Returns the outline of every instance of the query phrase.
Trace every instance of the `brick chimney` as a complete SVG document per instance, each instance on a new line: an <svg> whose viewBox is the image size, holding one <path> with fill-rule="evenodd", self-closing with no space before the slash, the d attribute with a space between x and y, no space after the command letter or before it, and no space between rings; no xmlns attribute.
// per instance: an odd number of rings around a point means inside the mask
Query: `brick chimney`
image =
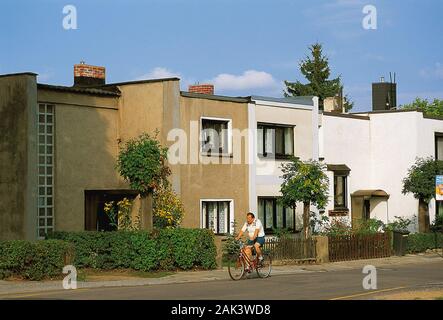
<svg viewBox="0 0 443 320"><path fill-rule="evenodd" d="M189 92L192 93L196 93L212 95L214 94L214 85L210 84L198 84L194 85L190 85L188 89Z"/></svg>
<svg viewBox="0 0 443 320"><path fill-rule="evenodd" d="M82 61L80 64L74 64L74 86L86 86L105 85L105 67L89 65Z"/></svg>

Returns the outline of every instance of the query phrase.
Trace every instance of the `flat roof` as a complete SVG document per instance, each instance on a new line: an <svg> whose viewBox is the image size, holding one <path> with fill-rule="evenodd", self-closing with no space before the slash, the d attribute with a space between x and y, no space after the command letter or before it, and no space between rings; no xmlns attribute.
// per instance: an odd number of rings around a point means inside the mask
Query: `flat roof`
<svg viewBox="0 0 443 320"><path fill-rule="evenodd" d="M353 114L348 114L335 112L323 111L322 114L326 116L340 117L345 118L349 118L361 120L370 120L370 118L369 116Z"/></svg>
<svg viewBox="0 0 443 320"><path fill-rule="evenodd" d="M252 95L250 98L253 100L258 100L265 101L282 103L289 104L297 104L302 105L313 106L313 103L312 98L315 96L308 96L288 97L279 98L263 96Z"/></svg>
<svg viewBox="0 0 443 320"><path fill-rule="evenodd" d="M393 110L381 110L373 111L361 112L351 113L355 115L366 114L369 116L371 114L383 114L398 113L413 112L417 112L423 114L423 118L437 120L443 120L443 116L433 115L427 115L423 110L415 109L397 109Z"/></svg>
<svg viewBox="0 0 443 320"><path fill-rule="evenodd" d="M31 72L23 72L19 73L4 74L0 74L0 78L6 77L19 76L23 75L38 76L38 74Z"/></svg>
<svg viewBox="0 0 443 320"><path fill-rule="evenodd" d="M62 86L43 84L38 83L37 86L38 89L52 90L57 91L76 93L83 94L100 95L109 96L113 96L117 97L121 95L120 94L119 92L107 90L88 87L72 87Z"/></svg>
<svg viewBox="0 0 443 320"><path fill-rule="evenodd" d="M374 111L358 112L354 112L350 114L357 114L355 115L362 114L378 114L391 113L408 112L421 112L423 111L412 109L396 109L392 110L378 110Z"/></svg>
<svg viewBox="0 0 443 320"><path fill-rule="evenodd" d="M169 78L150 79L142 80L138 80L122 82L105 84L103 85L95 85L96 88L101 87L118 86L129 85L140 84L157 82L170 81L179 81L180 79L176 77L173 77Z"/></svg>
<svg viewBox="0 0 443 320"><path fill-rule="evenodd" d="M225 101L241 103L249 103L250 101L250 97L236 97L217 95L213 95L197 93L192 93L184 91L181 91L180 93L182 97L196 98L212 100Z"/></svg>

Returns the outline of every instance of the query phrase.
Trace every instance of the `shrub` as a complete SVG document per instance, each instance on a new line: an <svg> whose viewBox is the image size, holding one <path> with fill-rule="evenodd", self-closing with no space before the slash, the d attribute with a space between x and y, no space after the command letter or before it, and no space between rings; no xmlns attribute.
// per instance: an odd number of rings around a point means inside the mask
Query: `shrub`
<svg viewBox="0 0 443 320"><path fill-rule="evenodd" d="M234 254L238 254L238 253L240 249L240 244L239 242L235 240L235 235L233 235L229 234L224 241L222 249L223 249L223 254L226 258L226 256L230 256Z"/></svg>
<svg viewBox="0 0 443 320"><path fill-rule="evenodd" d="M207 269L214 268L216 264L216 253L215 240L212 231L203 229L169 229L157 230L151 234L144 231L118 232L56 232L47 236L51 238L64 240L73 243L76 249L75 266L102 269L131 268L137 270L146 271L162 269L189 269L195 267L201 267Z"/></svg>
<svg viewBox="0 0 443 320"><path fill-rule="evenodd" d="M443 233L416 233L408 235L407 248L407 252L412 253L424 252L429 249L442 248L443 244Z"/></svg>
<svg viewBox="0 0 443 320"><path fill-rule="evenodd" d="M323 225L322 231L321 234L328 236L343 236L352 234L352 228L350 224L347 219L339 218L335 219L333 219L327 223Z"/></svg>
<svg viewBox="0 0 443 320"><path fill-rule="evenodd" d="M382 221L375 219L366 219L368 220L364 220L357 224L357 225L353 230L353 234L360 235L370 235L375 234L381 232L382 229L384 225Z"/></svg>
<svg viewBox="0 0 443 320"><path fill-rule="evenodd" d="M405 232L405 233L409 232L408 229L411 224L412 224L412 220L410 219L397 216L395 216L395 221L392 222L385 225L384 228L385 231L392 231Z"/></svg>
<svg viewBox="0 0 443 320"><path fill-rule="evenodd" d="M179 226L183 217L184 213L184 207L180 199L177 195L172 189L170 185L166 185L156 189L153 195L153 223L156 228L163 228L170 227L175 228Z"/></svg>
<svg viewBox="0 0 443 320"><path fill-rule="evenodd" d="M432 225L431 226L431 230L432 230L436 232L443 232L443 213L440 213L439 215L438 213L434 220Z"/></svg>
<svg viewBox="0 0 443 320"><path fill-rule="evenodd" d="M290 238L291 236L291 232L289 228L274 228L273 226L272 231L273 235L279 239L283 239Z"/></svg>
<svg viewBox="0 0 443 320"><path fill-rule="evenodd" d="M18 276L25 279L38 280L60 276L65 265L72 263L74 254L74 249L72 245L67 242L55 240L31 242L22 240L0 241L0 278L12 276Z"/></svg>

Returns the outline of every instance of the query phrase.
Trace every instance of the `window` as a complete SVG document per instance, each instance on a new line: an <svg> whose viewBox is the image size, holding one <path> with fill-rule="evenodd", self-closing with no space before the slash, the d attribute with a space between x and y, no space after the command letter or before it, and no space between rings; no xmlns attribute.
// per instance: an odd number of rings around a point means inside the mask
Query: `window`
<svg viewBox="0 0 443 320"><path fill-rule="evenodd" d="M258 155L264 157L287 158L291 155L294 155L294 130L293 126L276 125L262 124L258 124L257 129L257 143Z"/></svg>
<svg viewBox="0 0 443 320"><path fill-rule="evenodd" d="M230 140L229 133L231 129L231 121L226 119L201 118L201 125L202 129L201 134L202 148L202 152L206 154L230 154Z"/></svg>
<svg viewBox="0 0 443 320"><path fill-rule="evenodd" d="M435 159L439 160L443 160L443 133L435 133Z"/></svg>
<svg viewBox="0 0 443 320"><path fill-rule="evenodd" d="M203 227L207 229L213 230L214 233L219 234L225 234L231 232L230 223L231 214L230 210L231 201L202 201L202 207Z"/></svg>
<svg viewBox="0 0 443 320"><path fill-rule="evenodd" d="M272 228L287 228L293 231L295 230L295 210L292 208L284 207L279 204L276 197L258 197L258 217L262 222L266 231L272 231Z"/></svg>
<svg viewBox="0 0 443 320"><path fill-rule="evenodd" d="M39 238L43 238L46 233L53 231L54 227L54 203L53 199L54 195L54 183L53 185L54 170L53 166L54 164L54 133L54 105L46 104L39 104L38 107L38 188L38 208L37 206L38 215L37 230Z"/></svg>
<svg viewBox="0 0 443 320"><path fill-rule="evenodd" d="M343 175L334 174L334 209L347 209L347 188L346 186L347 176Z"/></svg>

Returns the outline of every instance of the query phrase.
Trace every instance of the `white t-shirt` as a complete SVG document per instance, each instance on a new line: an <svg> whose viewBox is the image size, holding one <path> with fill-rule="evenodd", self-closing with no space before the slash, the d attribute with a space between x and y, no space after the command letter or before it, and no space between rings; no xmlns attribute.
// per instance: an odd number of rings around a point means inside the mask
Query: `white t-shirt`
<svg viewBox="0 0 443 320"><path fill-rule="evenodd" d="M255 218L253 222L250 224L249 225L246 221L242 228L242 230L243 232L248 231L250 239L252 237L253 237L256 230L259 229L258 237L264 237L265 235L263 225L259 219Z"/></svg>

